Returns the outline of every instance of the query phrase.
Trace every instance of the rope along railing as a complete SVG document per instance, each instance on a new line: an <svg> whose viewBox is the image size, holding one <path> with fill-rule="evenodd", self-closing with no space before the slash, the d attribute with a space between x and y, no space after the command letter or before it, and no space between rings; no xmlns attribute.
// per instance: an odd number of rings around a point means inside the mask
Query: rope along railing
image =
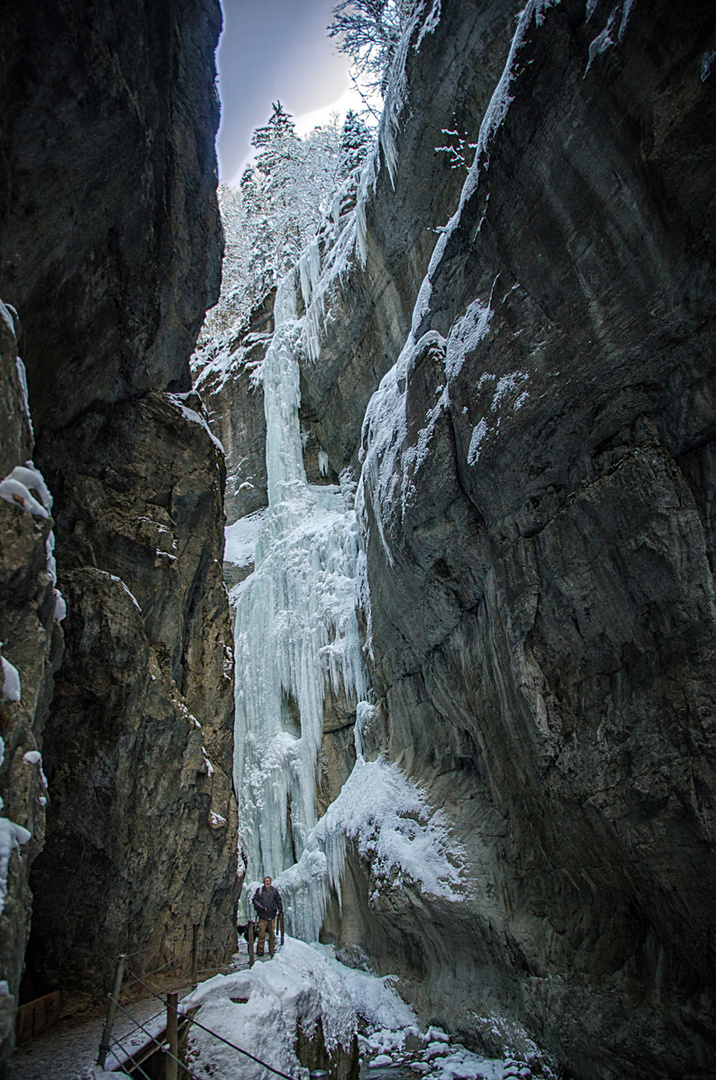
<svg viewBox="0 0 716 1080"><path fill-rule="evenodd" d="M196 986L195 976L198 972L196 942L196 932L192 952L181 955L171 962L141 976L131 969L127 962L131 957L127 954L119 956L113 989L109 997L108 1010L98 1057L98 1065L103 1068L110 1051L119 1063L119 1057L111 1047L117 1046L125 1057L124 1068L137 1072L146 1080L151 1080L141 1066L146 1057L146 1047L152 1047L151 1053L161 1050L166 1058L166 1080L177 1080L179 1066L187 1080L200 1080L179 1057L178 1030L180 1018L188 1026L193 1025L264 1068L274 1075L290 1080L296 1079L271 1065L194 1019L179 1011L178 994L165 988L166 999L144 981L167 969L180 959L192 956L192 985ZM119 1000L121 991L141 985L151 997L161 1001L166 1010L166 1032L153 1033L146 1025L151 1025L164 1014L164 1008L142 1024ZM148 1039L143 1049L144 1055L138 1060L140 1052L135 1048L128 1050L122 1041L113 1036L113 1026L117 1009L129 1019L135 1030L141 1031ZM125 973L132 980L123 987L122 983ZM131 954L132 958L142 955L146 950ZM321 1071L310 1076L326 1076ZM166 1039L158 1037L166 1033Z"/></svg>
<svg viewBox="0 0 716 1080"><path fill-rule="evenodd" d="M104 1068L107 1057L111 1050L113 1029L116 1011L127 1012L120 1004L120 995L135 994L139 986L146 987L149 980L153 980L153 990L160 989L165 992L187 985L190 979L192 987L196 986L200 974L214 973L226 966L233 947L204 947L201 952L203 964L199 967L199 950L198 946L199 924L194 924L191 949L178 954L169 961L143 973L140 981L129 965L130 956L134 967L140 963L139 958L152 951L151 947L121 955L117 960L113 988L108 997L107 1009L97 1061L98 1066ZM180 966L178 977L161 979L162 974L168 975L172 967ZM136 1018L130 1015L130 1019L137 1031ZM141 1008L143 1003L135 1001L132 1007ZM208 962L212 967L204 967ZM124 981L127 975L130 981Z"/></svg>
<svg viewBox="0 0 716 1080"><path fill-rule="evenodd" d="M131 1052L127 1050L121 1041L113 1037L111 1040L113 1046L118 1046L124 1056L131 1064L132 1071L137 1070L144 1080L150 1080L146 1072L142 1068L140 1063L135 1060Z"/></svg>
<svg viewBox="0 0 716 1080"><path fill-rule="evenodd" d="M189 1080L200 1080L188 1070L186 1065L182 1062L175 1051L179 1047L173 1048L158 1038L120 1005L117 1006L122 1010L147 1037L150 1043L158 1049L162 1050L173 1067L167 1069L167 1074L176 1077L177 1073L177 1066L181 1066ZM132 1068L138 1068L142 1075L146 1076L140 1066L134 1059L134 1055L128 1055L133 1063ZM169 1013L171 1006L167 1002L167 1012ZM175 1016L179 1013L175 1010Z"/></svg>
<svg viewBox="0 0 716 1080"><path fill-rule="evenodd" d="M268 1064L246 1050L210 1029L194 1018L189 1017L179 1012L178 1005L167 1002L167 1012L173 1011L177 1018L183 1017L188 1025L192 1025L197 1027L248 1058L267 1069L274 1074L289 1080L295 1080L295 1078L288 1075ZM151 996L163 1001L162 997L143 983L145 987ZM135 978L142 982L136 974Z"/></svg>

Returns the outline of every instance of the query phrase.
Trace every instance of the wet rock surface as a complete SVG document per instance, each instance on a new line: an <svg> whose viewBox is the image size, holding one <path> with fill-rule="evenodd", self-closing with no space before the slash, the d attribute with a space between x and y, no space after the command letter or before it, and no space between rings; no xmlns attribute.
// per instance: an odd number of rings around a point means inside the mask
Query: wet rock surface
<svg viewBox="0 0 716 1080"><path fill-rule="evenodd" d="M349 863L341 923L327 921L327 938L380 959L421 1014L492 1054L507 1045L492 1019L504 1015L576 1077L710 1076L714 1049L714 966L709 925L716 875L712 821L716 757L712 670L714 653L711 495L713 424L713 200L704 169L716 132L713 90L701 64L715 15L711 6L678 18L666 5L625 11L622 32L609 35L606 11L585 20L585 5L567 2L531 17L514 60L508 107L492 131L425 284L409 350L372 405L364 430L363 511L370 599L371 673L379 705L368 752L386 754L429 790L468 852L471 893L450 904L404 888L376 894L367 864ZM447 13L445 28L487 17L478 4ZM321 363L304 365L303 378L316 400L323 394ZM384 355L384 340L375 334L360 346L373 357ZM337 427L322 443L337 447L345 429Z"/></svg>

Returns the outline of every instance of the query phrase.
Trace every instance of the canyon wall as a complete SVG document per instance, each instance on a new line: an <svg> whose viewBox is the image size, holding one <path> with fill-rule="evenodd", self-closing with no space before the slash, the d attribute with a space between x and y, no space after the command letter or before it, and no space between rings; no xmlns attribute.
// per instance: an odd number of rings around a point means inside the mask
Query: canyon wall
<svg viewBox="0 0 716 1080"><path fill-rule="evenodd" d="M3 46L0 176L0 296L19 312L35 440L34 461L53 493L58 579L67 603L64 658L56 675L53 700L45 677L37 723L49 793L46 845L32 869L33 925L23 993L30 997L60 987L67 1001L105 992L117 952L137 952L135 971L147 970L190 949L193 923L202 924L201 943L223 959L235 944L234 913L237 895L236 806L231 788L233 667L228 607L221 575L224 465L190 381L189 358L205 313L218 294L223 240L217 207L214 139L219 117L213 57L222 17L215 0L165 0L152 4L61 1L5 10L0 17ZM3 501L0 510L26 538L25 568L3 583L3 601L44 611L37 585L44 534L51 524ZM3 624L4 655L18 667L24 690L17 709L30 713L28 660ZM2 973L15 997L22 958L22 927L4 952ZM3 429L3 475L30 456L30 436L6 455ZM31 824L32 844L18 850L37 855L44 830ZM17 905L30 909L26 880L17 884ZM3 340L3 367L15 363ZM46 671L58 658L47 645Z"/></svg>
<svg viewBox="0 0 716 1080"><path fill-rule="evenodd" d="M0 992L0 1073L4 1070L12 1039L25 948L30 929L32 901L28 883L30 866L44 844L47 785L39 750L53 689L52 678L62 655L62 630L63 603L54 586L52 500L41 476L31 466L33 442L27 407L22 362L17 359L17 332L20 326L16 313L0 302L0 400L2 404L2 440L0 444L0 610L0 896L0 954L2 961Z"/></svg>
<svg viewBox="0 0 716 1080"><path fill-rule="evenodd" d="M362 516L366 546L372 677L382 719L371 741L420 781L449 816L468 852L472 895L452 906L394 893L341 926L339 936L398 968L420 1010L491 1047L490 1015L509 1016L575 1076L707 1076L714 1054L714 953L709 925L714 893L714 607L711 506L714 406L713 195L705 162L713 161L714 97L703 59L713 45L713 10L674 14L667 5L625 5L611 15L601 7L586 21L584 4L527 5L478 136L477 158L420 291L407 344L368 409L363 435Z"/></svg>
<svg viewBox="0 0 716 1080"><path fill-rule="evenodd" d="M396 761L444 813L465 853L465 887L449 902L411 886L382 889L356 850L349 855L340 909L330 910L322 934L342 951L400 975L400 988L422 1014L490 1053L547 1054L553 1066L580 1078L711 1077L716 1048L712 914L716 882L713 815L715 777L713 521L715 296L713 166L716 129L714 3L676 10L666 3L498 2L429 3L400 57L382 125L380 156L362 180L353 261L339 274L331 267L313 289L317 334L301 363L301 420L328 458L331 474L354 480L366 559L362 619L375 708L364 751ZM444 129L456 129L478 148L474 165L450 170ZM351 762L348 744L328 769L341 779ZM321 779L320 809L336 794L330 777Z"/></svg>

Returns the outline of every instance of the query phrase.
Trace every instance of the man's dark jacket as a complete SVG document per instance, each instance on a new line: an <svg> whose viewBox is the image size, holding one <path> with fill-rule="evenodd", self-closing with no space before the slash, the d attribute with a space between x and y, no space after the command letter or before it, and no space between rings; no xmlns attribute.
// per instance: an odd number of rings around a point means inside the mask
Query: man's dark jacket
<svg viewBox="0 0 716 1080"><path fill-rule="evenodd" d="M277 913L281 913L283 909L280 895L277 889L272 884L267 891L265 887L257 889L252 901L258 915L261 920L273 920Z"/></svg>

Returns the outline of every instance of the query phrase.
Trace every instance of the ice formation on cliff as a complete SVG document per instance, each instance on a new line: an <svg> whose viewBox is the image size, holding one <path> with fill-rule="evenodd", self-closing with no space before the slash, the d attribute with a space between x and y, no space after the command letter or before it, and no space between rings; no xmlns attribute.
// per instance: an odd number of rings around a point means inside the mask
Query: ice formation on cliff
<svg viewBox="0 0 716 1080"><path fill-rule="evenodd" d="M276 332L264 366L269 506L256 547L254 573L232 591L236 611L236 749L235 776L243 832L249 851L247 882L278 873L297 860L316 821L315 793L317 764L323 729L323 704L327 685L355 700L363 699L367 691L355 612L355 581L358 544L355 516L349 497L336 486L315 487L306 483L298 412L300 401L298 354L302 326L296 314L296 274L291 274L280 285L275 306Z"/></svg>

